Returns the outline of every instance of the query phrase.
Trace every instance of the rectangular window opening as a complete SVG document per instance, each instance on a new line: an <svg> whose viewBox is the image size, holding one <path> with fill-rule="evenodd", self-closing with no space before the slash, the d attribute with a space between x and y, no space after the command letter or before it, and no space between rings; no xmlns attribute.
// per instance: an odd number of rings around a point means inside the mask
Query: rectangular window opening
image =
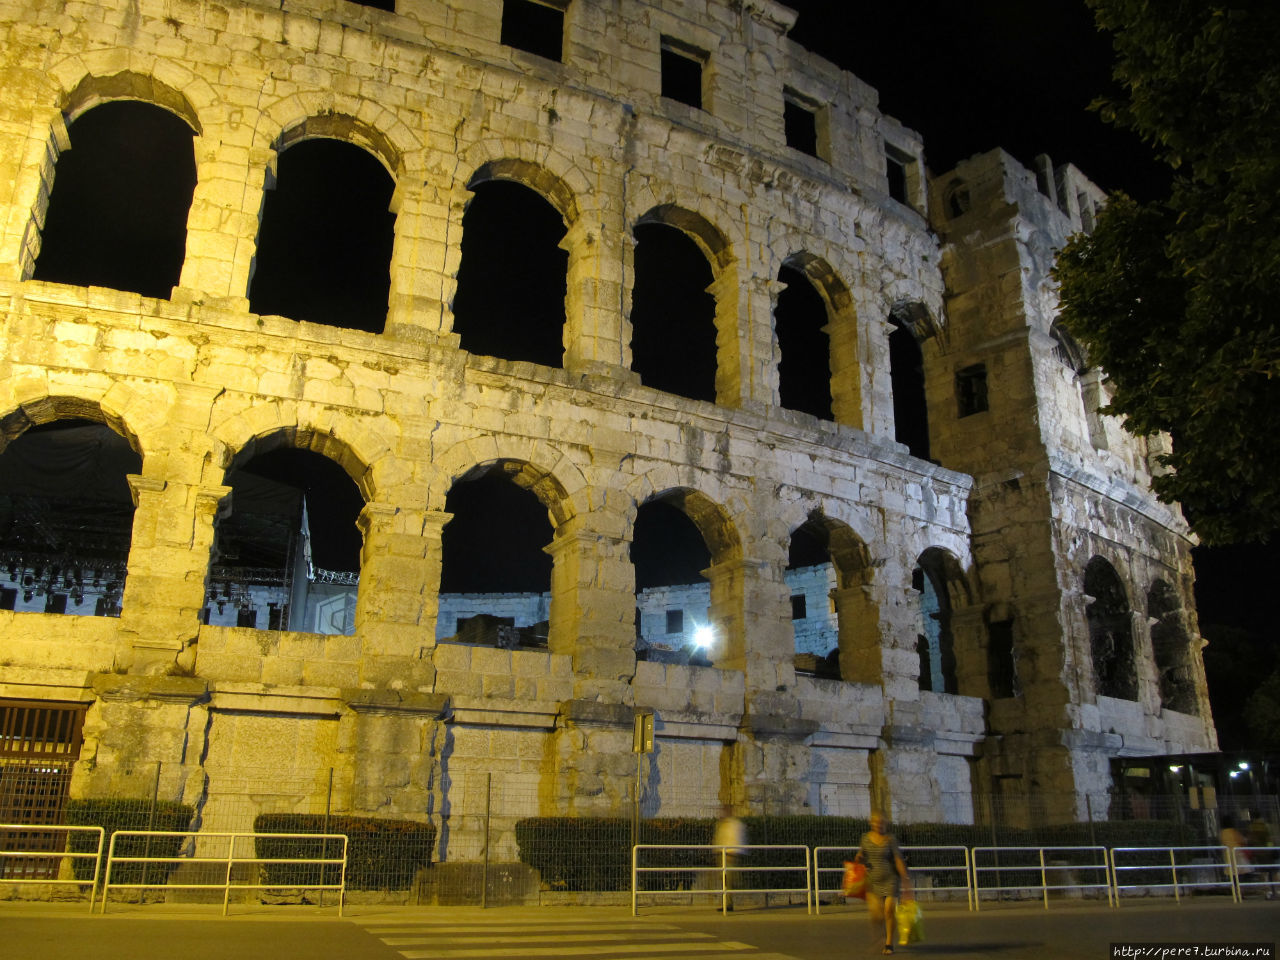
<svg viewBox="0 0 1280 960"><path fill-rule="evenodd" d="M684 628L684 614L683 610L678 609L666 611L666 634L679 634L683 632Z"/></svg>
<svg viewBox="0 0 1280 960"><path fill-rule="evenodd" d="M791 618L794 620L801 620L807 618L807 606L805 594L797 594L790 597L791 607Z"/></svg>
<svg viewBox="0 0 1280 960"><path fill-rule="evenodd" d="M956 391L958 407L958 415L962 418L988 410L987 374L984 364L976 364L958 371L956 375Z"/></svg>
<svg viewBox="0 0 1280 960"><path fill-rule="evenodd" d="M784 93L784 129L787 146L814 157L819 157L818 132L818 108L806 99L787 89Z"/></svg>
<svg viewBox="0 0 1280 960"><path fill-rule="evenodd" d="M563 49L565 8L561 5L533 0L503 0L500 43L557 62L562 61Z"/></svg>
<svg viewBox="0 0 1280 960"><path fill-rule="evenodd" d="M703 69L707 59L706 53L672 38L663 36L661 40L661 96L698 109L703 109Z"/></svg>
<svg viewBox="0 0 1280 960"><path fill-rule="evenodd" d="M908 172L916 165L916 158L910 154L890 144L885 144L886 173L890 198L907 205L911 202L909 192L910 186Z"/></svg>

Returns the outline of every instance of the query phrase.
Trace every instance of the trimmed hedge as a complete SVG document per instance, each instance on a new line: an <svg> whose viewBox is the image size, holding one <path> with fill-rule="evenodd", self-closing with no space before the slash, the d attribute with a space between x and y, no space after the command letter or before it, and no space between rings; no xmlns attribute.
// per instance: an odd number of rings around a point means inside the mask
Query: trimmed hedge
<svg viewBox="0 0 1280 960"><path fill-rule="evenodd" d="M194 813L192 806L169 801L153 801L141 799L109 798L68 799L64 806L64 821L67 825L104 827L105 835L100 861L100 879L104 870L112 836L119 830L187 831ZM116 854L122 856L177 857L185 840L181 837L126 838L116 845ZM170 862L147 864L121 863L113 869L112 881L124 883L163 883L181 864L176 860ZM72 833L69 848L74 852L92 852L97 839L90 834ZM90 880L93 875L92 859L78 858L72 861L74 875L77 880Z"/></svg>
<svg viewBox="0 0 1280 960"><path fill-rule="evenodd" d="M325 816L317 814L263 813L254 819L254 833L344 834L348 836L346 886L353 890L411 890L419 870L430 865L436 837L436 827L430 822L338 815ZM319 882L337 882L336 866L323 870L311 864L263 864L263 882L282 887L301 887ZM340 846L331 843L328 850L320 850L323 843L304 839L260 837L256 840L256 856L266 858L340 857Z"/></svg>

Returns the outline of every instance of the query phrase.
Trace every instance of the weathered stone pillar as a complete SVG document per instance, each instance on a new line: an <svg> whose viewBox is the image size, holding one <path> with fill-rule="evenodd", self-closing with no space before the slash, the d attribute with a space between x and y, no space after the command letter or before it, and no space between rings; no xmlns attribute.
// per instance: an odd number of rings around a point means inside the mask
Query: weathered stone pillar
<svg viewBox="0 0 1280 960"><path fill-rule="evenodd" d="M889 346L889 338L894 325L882 317L865 321L859 331L859 341L863 348L862 375L865 379L861 398L862 428L875 436L890 440L894 439L895 427Z"/></svg>
<svg viewBox="0 0 1280 960"><path fill-rule="evenodd" d="M355 612L355 631L362 644L361 679L379 686L413 690L430 688L435 674L428 655L435 645L435 617L438 607L438 589L441 565L440 532L450 516L444 513L371 502L362 509L358 521L364 539L361 557L360 583Z"/></svg>
<svg viewBox="0 0 1280 960"><path fill-rule="evenodd" d="M569 228L560 245L568 254L566 282L565 368L575 373L601 374L638 382L639 377L629 370L630 329L624 330L622 306L624 294L623 280L624 260L629 271L634 245L627 240L620 225L607 230L580 217Z"/></svg>
<svg viewBox="0 0 1280 960"><path fill-rule="evenodd" d="M545 812L600 816L623 816L629 813L637 781L637 762L641 764L641 780L646 776L649 758L632 752L634 709L627 705L591 699L574 699L563 703L544 763L542 792Z"/></svg>
<svg viewBox="0 0 1280 960"><path fill-rule="evenodd" d="M456 274L460 258L461 221L452 222L448 195L432 188L421 175L410 176L404 172L398 177L392 207L397 216L390 268L389 310L385 330L388 335L410 341L444 341L456 348L459 337L451 332L453 321L450 305L456 288Z"/></svg>
<svg viewBox="0 0 1280 960"><path fill-rule="evenodd" d="M957 694L988 699L992 696L988 666L988 638L982 607L977 605L952 610L950 623L956 668Z"/></svg>
<svg viewBox="0 0 1280 960"><path fill-rule="evenodd" d="M721 669L746 671L747 665L746 627L744 614L747 582L758 566L757 562L734 558L716 563L702 572L710 584L710 598L709 615L715 643L713 662Z"/></svg>
<svg viewBox="0 0 1280 960"><path fill-rule="evenodd" d="M5 206L6 218L0 225L0 279L16 281L31 278L38 255L58 153L70 147L69 136L61 112L52 110L32 116L29 123L22 122L21 113L12 121L0 121L0 182L12 186ZM3 82L11 103L46 103L54 100L48 89L48 78L34 72L15 69L4 70Z"/></svg>
<svg viewBox="0 0 1280 960"><path fill-rule="evenodd" d="M834 592L837 615L840 674L845 681L879 685L883 677L883 662L881 646L880 606L875 599L875 588L870 583L837 588Z"/></svg>
<svg viewBox="0 0 1280 960"><path fill-rule="evenodd" d="M717 353L717 367L715 381L716 404L732 408L741 408L751 396L752 384L752 372L747 361L744 345L749 334L745 322L748 294L740 289L738 272L735 265L719 266L712 263L717 275L707 289L715 299L715 314Z"/></svg>
<svg viewBox="0 0 1280 960"><path fill-rule="evenodd" d="M128 478L135 506L132 541L121 609L121 635L131 643L134 652L133 673L157 673L174 666L178 654L194 642L198 634L213 540L213 519L230 486L202 486L129 474Z"/></svg>
<svg viewBox="0 0 1280 960"><path fill-rule="evenodd" d="M618 703L632 702L631 681L635 673L635 596L634 573L629 554L630 537L622 535L609 535L586 528L586 518L579 516L561 524L546 550L553 558L549 651L573 656L575 696Z"/></svg>
<svg viewBox="0 0 1280 960"><path fill-rule="evenodd" d="M187 221L186 252L178 286L173 293L174 300L215 302L228 309L248 310L248 292L259 229L259 219L267 178L274 169L277 154L274 150L243 147L223 142L217 136L196 136L194 143L197 171L197 180Z"/></svg>
<svg viewBox="0 0 1280 960"><path fill-rule="evenodd" d="M837 423L861 429L870 421L870 405L864 403L871 391L869 366L861 362L865 348L864 333L853 304L846 291L839 302L828 302L829 322L822 328L829 338L832 411Z"/></svg>
<svg viewBox="0 0 1280 960"><path fill-rule="evenodd" d="M440 812L443 790L441 779L441 755L444 739L443 722L449 699L442 694L378 690L348 690L343 693L349 709L339 720L339 750L344 769L334 788L345 792L349 778L350 797L344 808L358 814L422 819Z"/></svg>

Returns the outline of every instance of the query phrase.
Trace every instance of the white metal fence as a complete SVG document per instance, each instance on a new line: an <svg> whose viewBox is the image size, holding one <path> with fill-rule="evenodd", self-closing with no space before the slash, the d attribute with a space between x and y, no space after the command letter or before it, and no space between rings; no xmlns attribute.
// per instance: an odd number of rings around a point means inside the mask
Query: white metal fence
<svg viewBox="0 0 1280 960"><path fill-rule="evenodd" d="M900 847L913 878L913 886L916 896L932 897L936 893L964 892L969 909L973 909L973 890L969 848L961 846L935 846L913 845ZM813 871L815 912L820 913L823 893L829 894L841 890L845 861L853 858L857 851L857 847L839 846L825 846L813 848ZM837 883L824 885L823 878L837 877ZM921 876L927 879L927 883L920 883Z"/></svg>
<svg viewBox="0 0 1280 960"><path fill-rule="evenodd" d="M34 825L29 824L0 824L0 884L30 884L86 886L90 889L89 910L93 907L93 891L97 887L105 830L99 826ZM92 859L91 875L83 879L77 878L71 862L77 859ZM84 852L67 849L74 834L86 837L88 841Z"/></svg>
<svg viewBox="0 0 1280 960"><path fill-rule="evenodd" d="M335 890L338 894L338 915L342 916L345 888L348 837L344 834L261 834L256 832L140 831L118 831L111 836L101 894L101 912L105 913L110 890L177 889L223 891L222 914L227 915L231 890L278 889ZM261 856L256 846L263 839L272 844L290 840L307 849L306 856ZM270 866L304 868L263 880L259 867ZM337 874L337 882L327 882L326 870L331 867ZM339 846L340 856L329 856L329 843ZM182 848L175 852L163 849L175 840ZM143 845L142 854L121 852L124 847L134 850ZM314 881L308 874L307 868L315 868ZM246 851L243 845L246 841L253 845Z"/></svg>
<svg viewBox="0 0 1280 960"><path fill-rule="evenodd" d="M986 892L1004 893L1038 890L1043 898L1044 907L1048 910L1050 891L1105 891L1109 905L1114 905L1107 849L1100 846L1058 846L1024 847L1002 846L998 847L973 847L971 853L971 866L975 909L980 908L981 895ZM990 877L994 883L983 883L983 877Z"/></svg>
<svg viewBox="0 0 1280 960"><path fill-rule="evenodd" d="M750 845L742 846L663 844L639 844L632 848L631 879L632 916L638 915L639 896L667 897L677 890L689 898L698 895L720 897L722 913L732 909L733 894L771 894L804 895L807 912L812 912L812 889L810 881L811 848L801 845ZM743 886L752 874L765 873L796 877L796 884L773 885L771 875L763 886ZM654 879L658 882L648 889L641 889L641 877Z"/></svg>
<svg viewBox="0 0 1280 960"><path fill-rule="evenodd" d="M1117 847L1110 850L1111 880L1118 905L1121 892L1125 890L1172 890L1176 902L1180 902L1182 890L1227 888L1235 902L1240 900L1240 894L1235 882L1235 869L1227 846L1150 847ZM1133 882L1121 883L1121 873Z"/></svg>

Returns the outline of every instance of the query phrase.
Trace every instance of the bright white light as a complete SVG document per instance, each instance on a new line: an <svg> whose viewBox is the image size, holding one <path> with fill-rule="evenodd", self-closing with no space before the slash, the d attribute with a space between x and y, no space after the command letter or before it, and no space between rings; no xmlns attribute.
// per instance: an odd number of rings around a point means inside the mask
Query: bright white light
<svg viewBox="0 0 1280 960"><path fill-rule="evenodd" d="M1238 770L1233 770L1229 772L1230 779L1234 779L1237 778L1241 772Z"/></svg>
<svg viewBox="0 0 1280 960"><path fill-rule="evenodd" d="M695 628L692 639L693 644L697 649L704 650L710 647L714 638L712 627L706 625L702 625Z"/></svg>
<svg viewBox="0 0 1280 960"><path fill-rule="evenodd" d="M1182 767L1178 765L1170 765L1168 769L1172 772L1176 773L1181 771Z"/></svg>
<svg viewBox="0 0 1280 960"><path fill-rule="evenodd" d="M1242 761L1238 763L1238 770L1250 770L1250 764L1246 761Z"/></svg>

